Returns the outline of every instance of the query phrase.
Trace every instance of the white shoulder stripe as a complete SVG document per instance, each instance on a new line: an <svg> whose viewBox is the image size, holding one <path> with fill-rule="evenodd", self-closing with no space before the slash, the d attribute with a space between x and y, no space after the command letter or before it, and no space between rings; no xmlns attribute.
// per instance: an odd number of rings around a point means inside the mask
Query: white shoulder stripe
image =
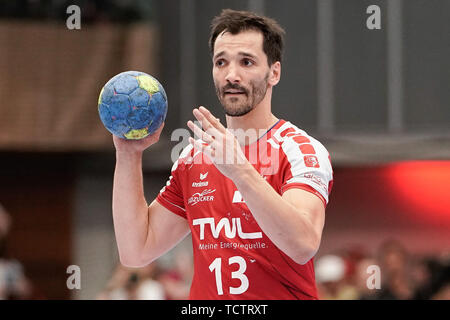
<svg viewBox="0 0 450 320"><path fill-rule="evenodd" d="M291 124L290 126L286 126L284 130L292 128L291 134L280 137L282 139L281 146L284 153L290 165L292 178L286 183L302 183L310 186L319 192L328 203L328 185L332 178L332 170L328 152L322 144L304 131L299 129Z"/></svg>

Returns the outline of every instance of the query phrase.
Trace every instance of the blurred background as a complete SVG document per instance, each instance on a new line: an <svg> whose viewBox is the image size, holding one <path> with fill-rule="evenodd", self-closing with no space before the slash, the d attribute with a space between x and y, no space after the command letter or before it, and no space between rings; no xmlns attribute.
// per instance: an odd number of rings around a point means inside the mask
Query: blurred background
<svg viewBox="0 0 450 320"><path fill-rule="evenodd" d="M315 259L320 297L324 299L450 299L449 271L450 219L450 6L449 0L336 0L266 1L148 0L68 1L4 0L0 4L0 299L187 299L192 273L192 249L189 237L168 254L145 268L131 269L119 265L111 214L112 184L115 156L111 137L98 119L97 102L100 89L113 76L122 71L137 70L154 75L163 84L169 99L169 110L161 140L144 154L145 195L150 203L168 179L171 165L171 149L181 141L171 139L172 131L184 127L194 107L205 104L217 115L221 114L212 81L208 41L210 20L224 8L251 10L277 19L287 32L281 82L274 90L273 109L276 116L289 120L320 140L330 152L334 170L334 186L328 207L321 247ZM67 267L77 264L81 271L81 289L67 289ZM79 5L81 15L81 29L68 30L66 22L72 13L65 12L71 4ZM381 29L369 29L366 24L371 14L366 11L371 4L380 7ZM368 289L367 282L371 265L380 266L381 284L379 289Z"/></svg>

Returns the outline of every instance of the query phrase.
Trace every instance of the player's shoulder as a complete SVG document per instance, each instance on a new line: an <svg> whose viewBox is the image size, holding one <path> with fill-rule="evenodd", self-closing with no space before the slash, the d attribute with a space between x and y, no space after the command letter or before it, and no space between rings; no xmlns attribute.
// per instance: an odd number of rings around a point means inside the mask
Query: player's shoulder
<svg viewBox="0 0 450 320"><path fill-rule="evenodd" d="M289 121L285 121L275 132L273 136L284 152L301 150L299 151L303 153L308 153L313 150L317 153L326 154L328 155L328 152L325 146L317 139L306 132L305 130L301 129Z"/></svg>

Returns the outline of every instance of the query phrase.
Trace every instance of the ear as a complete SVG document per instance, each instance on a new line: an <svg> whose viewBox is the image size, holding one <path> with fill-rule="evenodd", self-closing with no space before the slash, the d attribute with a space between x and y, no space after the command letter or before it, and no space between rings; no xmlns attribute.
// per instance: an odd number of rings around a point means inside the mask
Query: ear
<svg viewBox="0 0 450 320"><path fill-rule="evenodd" d="M280 80L281 74L281 64L278 60L277 62L273 63L271 67L270 68L270 72L268 81L271 86L273 86L277 85Z"/></svg>

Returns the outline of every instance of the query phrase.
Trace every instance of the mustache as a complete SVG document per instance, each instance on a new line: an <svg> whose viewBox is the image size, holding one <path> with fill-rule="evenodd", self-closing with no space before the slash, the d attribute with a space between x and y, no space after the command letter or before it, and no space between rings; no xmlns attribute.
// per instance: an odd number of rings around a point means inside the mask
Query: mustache
<svg viewBox="0 0 450 320"><path fill-rule="evenodd" d="M227 90L232 89L242 91L247 95L248 95L248 90L245 88L237 84L229 83L223 87L222 88L222 96Z"/></svg>

